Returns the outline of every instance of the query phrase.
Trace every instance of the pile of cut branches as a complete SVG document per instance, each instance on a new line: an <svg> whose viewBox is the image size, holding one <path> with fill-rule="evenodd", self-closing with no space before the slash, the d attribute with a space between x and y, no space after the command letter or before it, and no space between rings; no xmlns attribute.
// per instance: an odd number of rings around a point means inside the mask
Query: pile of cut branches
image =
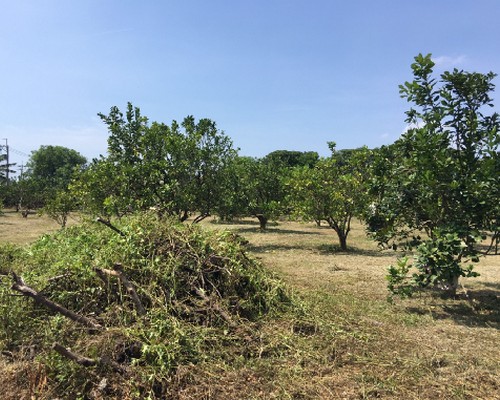
<svg viewBox="0 0 500 400"><path fill-rule="evenodd" d="M255 260L248 256L238 236L230 232L208 231L198 226L181 225L146 214L119 221L114 225L106 221L92 222L62 230L56 234L44 236L26 249L7 247L0 249L1 270L0 301L0 349L5 360L13 362L36 358L46 371L52 390L75 394L97 392L104 397L131 396L132 391L140 397L163 397L166 385L178 366L200 362L209 357L227 357L219 346L225 342L238 343L252 335L252 324L288 308L293 302L284 284ZM212 350L219 347L216 356Z"/></svg>

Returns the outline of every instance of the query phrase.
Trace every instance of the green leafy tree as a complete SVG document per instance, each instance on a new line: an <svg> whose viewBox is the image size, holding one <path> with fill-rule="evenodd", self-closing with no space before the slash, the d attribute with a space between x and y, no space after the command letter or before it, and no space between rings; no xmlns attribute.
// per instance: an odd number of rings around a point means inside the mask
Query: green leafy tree
<svg viewBox="0 0 500 400"><path fill-rule="evenodd" d="M311 151L305 152L297 151L281 150L277 150L272 152L265 156L265 159L271 163L276 164L280 164L286 167L291 168L302 166L312 167L319 161L319 156L317 152Z"/></svg>
<svg viewBox="0 0 500 400"><path fill-rule="evenodd" d="M287 168L280 163L277 164L266 158L239 157L233 166L237 177L237 188L232 192L236 193L235 200L236 209L243 215L252 216L257 218L259 222L261 230L265 230L269 221L277 218L287 211L285 205L286 189L284 183L284 178L287 172Z"/></svg>
<svg viewBox="0 0 500 400"><path fill-rule="evenodd" d="M175 120L169 125L156 122L149 124L148 119L142 116L138 108L129 103L125 115L116 107L112 107L108 115L98 114L109 129L107 165L105 169L114 168L117 181L110 196L103 196L108 190L101 186L98 198L107 200L113 208L122 213L128 209L132 211L154 207L161 214L175 215L183 222L191 213L198 213L195 223L217 211L219 204L226 195L226 170L236 154L229 137L219 130L214 122L208 119L195 120L192 116L186 117L180 125ZM92 177L86 176L87 181L93 181ZM94 171L105 166L102 164ZM87 189L91 191L91 187L87 184Z"/></svg>
<svg viewBox="0 0 500 400"><path fill-rule="evenodd" d="M368 164L370 159L370 150L364 148L348 151L336 151L333 141L329 145L332 152L331 157L322 159L312 168L304 167L295 169L288 183L290 188L289 200L295 214L306 220L315 220L318 224L322 220L326 220L329 226L336 232L341 250L347 251L347 239L351 229L351 222L353 217L362 215L367 203Z"/></svg>
<svg viewBox="0 0 500 400"><path fill-rule="evenodd" d="M395 143L379 152L374 171L374 189L375 199L372 216L372 226L378 225L375 235L380 243L403 243L409 247L417 246L421 256L425 248L433 248L446 241L454 262L445 261L439 268L430 268L422 264L418 274L422 275L416 288L436 283L454 293L459 276L471 276L471 270L468 265L458 268L467 260L477 260L477 239L488 230L498 215L498 177L500 173L498 161L499 122L498 113L486 114L487 109L493 106L490 94L494 88L492 81L496 74L471 73L457 70L443 73L439 80L433 77L434 63L429 55L418 55L412 65L414 80L400 86L401 96L415 105L407 113L407 120L411 128ZM457 238L464 244L456 247ZM447 259L446 253L441 259Z"/></svg>
<svg viewBox="0 0 500 400"><path fill-rule="evenodd" d="M215 123L208 119L201 119L197 124L194 118L191 116L185 119L183 123L188 143L193 143L191 158L193 162L192 167L194 173L193 188L194 207L199 213L194 222L198 222L210 215L216 210L221 208L219 204L229 193L230 189L226 180L228 168L230 168L232 161L238 153L233 149L231 139L218 130Z"/></svg>
<svg viewBox="0 0 500 400"><path fill-rule="evenodd" d="M65 190L59 190L53 198L49 199L44 206L41 211L41 213L47 215L58 223L62 227L60 228L65 228L69 217L71 213L77 208L78 201L73 194Z"/></svg>
<svg viewBox="0 0 500 400"><path fill-rule="evenodd" d="M86 158L75 150L60 146L41 146L38 150L33 151L27 164L27 172L20 181L19 193L23 202L23 206L30 208L39 207L43 207L45 203L53 199L59 191L67 190L74 173L84 168L87 162Z"/></svg>
<svg viewBox="0 0 500 400"><path fill-rule="evenodd" d="M47 187L56 188L66 188L70 182L75 169L82 168L87 162L86 158L75 150L60 146L41 146L38 150L33 151L27 164L27 176L31 179L44 183Z"/></svg>

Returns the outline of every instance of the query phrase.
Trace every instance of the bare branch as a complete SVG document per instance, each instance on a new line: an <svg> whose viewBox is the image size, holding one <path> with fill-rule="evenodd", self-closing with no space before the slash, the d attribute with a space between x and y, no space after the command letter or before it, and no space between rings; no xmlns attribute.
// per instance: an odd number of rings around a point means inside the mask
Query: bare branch
<svg viewBox="0 0 500 400"><path fill-rule="evenodd" d="M103 330L102 326L93 320L82 315L80 315L50 300L32 288L26 285L22 278L14 273L12 273L14 283L10 288L21 293L22 295L33 298L35 302L63 315L72 320L88 327L94 330Z"/></svg>
<svg viewBox="0 0 500 400"><path fill-rule="evenodd" d="M114 270L96 268L94 269L103 280L103 276L112 276L116 277L121 281L135 306L136 310L139 315L145 315L146 311L135 289L133 284L131 283L123 272L121 264L115 264Z"/></svg>
<svg viewBox="0 0 500 400"><path fill-rule="evenodd" d="M126 236L125 233L124 233L113 225L108 221L100 217L98 217L95 221L101 223L114 231L122 236Z"/></svg>

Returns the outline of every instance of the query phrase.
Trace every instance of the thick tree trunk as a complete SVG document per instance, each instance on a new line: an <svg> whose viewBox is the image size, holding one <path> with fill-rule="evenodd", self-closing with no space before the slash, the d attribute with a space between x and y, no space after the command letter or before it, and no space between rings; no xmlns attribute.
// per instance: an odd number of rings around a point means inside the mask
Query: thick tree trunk
<svg viewBox="0 0 500 400"><path fill-rule="evenodd" d="M268 219L265 215L261 214L255 214L256 218L259 220L260 228L261 230L265 230L267 226L268 220Z"/></svg>
<svg viewBox="0 0 500 400"><path fill-rule="evenodd" d="M448 280L438 282L436 286L439 290L443 291L443 293L446 297L453 298L457 295L456 294L458 287L459 280L459 276L457 275L458 276L454 276Z"/></svg>
<svg viewBox="0 0 500 400"><path fill-rule="evenodd" d="M348 250L347 245L347 236L346 236L342 234L337 232L337 233L339 240L340 249L343 251L347 251Z"/></svg>
<svg viewBox="0 0 500 400"><path fill-rule="evenodd" d="M185 221L188 219L189 215L188 211L184 210L180 216L180 218L179 216L180 222L184 222Z"/></svg>
<svg viewBox="0 0 500 400"><path fill-rule="evenodd" d="M343 252L348 250L347 245L347 238L350 231L350 218L348 219L346 223L341 225L334 220L333 218L329 217L327 221L329 225L337 234L339 241L340 248Z"/></svg>

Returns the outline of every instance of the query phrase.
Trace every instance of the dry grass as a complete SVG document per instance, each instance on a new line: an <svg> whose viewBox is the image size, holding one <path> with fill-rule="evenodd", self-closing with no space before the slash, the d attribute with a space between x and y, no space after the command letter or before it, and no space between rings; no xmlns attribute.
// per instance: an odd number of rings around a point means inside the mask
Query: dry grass
<svg viewBox="0 0 500 400"><path fill-rule="evenodd" d="M254 327L260 334L241 351L241 357L230 360L221 359L179 368L171 384L171 399L368 399L372 398L395 399L500 399L500 255L483 259L477 269L482 276L464 281L467 297L462 289L457 299L445 300L434 294L423 294L416 298L391 304L387 302L385 275L387 266L395 262L397 255L392 252L379 252L374 244L365 237L363 227L356 223L348 241L352 250L345 253L336 250L336 236L330 228L292 222L282 222L270 226L268 232L261 232L253 221L246 220L232 225L204 223L212 229L230 229L247 238L249 251L279 274L303 297L307 312L301 317L292 316L276 321L267 321ZM0 221L0 241L28 242L39 233L59 228L56 223L33 215L27 221L8 212ZM46 382L34 377L31 386L40 386ZM21 378L11 367L10 373Z"/></svg>
<svg viewBox="0 0 500 400"><path fill-rule="evenodd" d="M27 218L23 218L20 212L15 212L14 210L6 209L0 216L0 243L25 244L33 241L43 234L55 231L61 227L53 220L45 216L41 216L35 213L30 214Z"/></svg>
<svg viewBox="0 0 500 400"><path fill-rule="evenodd" d="M380 252L372 241L368 240L361 225L356 223L349 239L351 251L344 253L337 250L335 233L327 227L318 228L312 224L281 222L264 233L260 232L257 225L246 222L228 227L249 239L249 249L268 266L277 271L312 304L311 317L320 328L302 344L300 361L290 356L291 365L276 368L274 372L289 375L283 379L290 388L286 395L274 398L298 398L356 399L360 398L423 399L500 399L500 256L493 256L483 259L476 269L482 274L479 278L463 280L466 291L462 290L457 299L445 300L434 294L424 294L413 299L392 304L388 303L385 277L387 266L396 261L397 255L391 251Z"/></svg>

